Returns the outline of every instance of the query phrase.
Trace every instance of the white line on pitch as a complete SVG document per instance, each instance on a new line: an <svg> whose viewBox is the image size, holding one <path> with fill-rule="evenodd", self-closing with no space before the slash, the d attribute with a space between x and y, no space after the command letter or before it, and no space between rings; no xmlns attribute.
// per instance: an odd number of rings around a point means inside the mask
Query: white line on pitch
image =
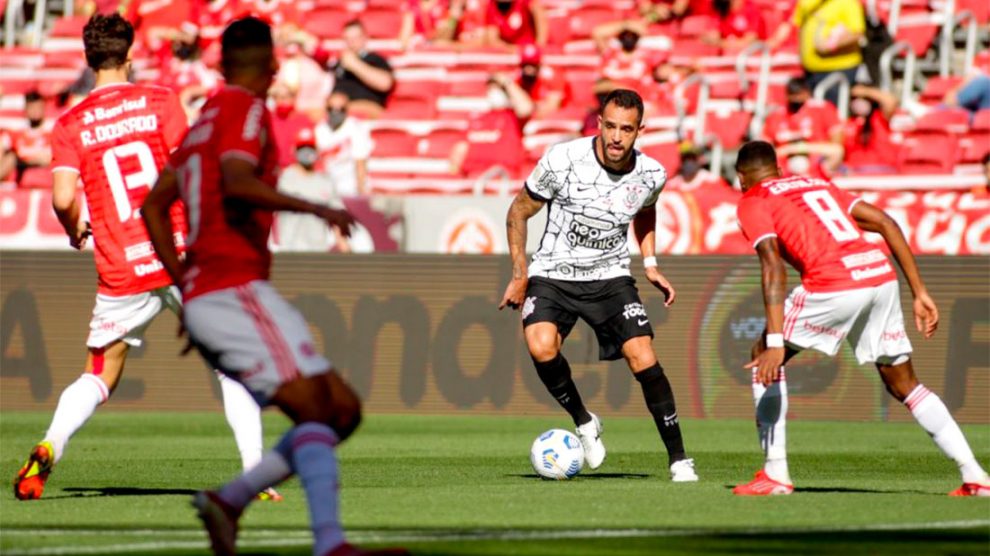
<svg viewBox="0 0 990 556"><path fill-rule="evenodd" d="M756 529L680 530L634 529L554 530L494 530L434 531L430 532L391 530L375 531L371 530L357 531L348 534L349 540L358 543L447 542L453 541L516 540L548 540L649 537L693 537L728 534L754 536L781 534L923 530L942 530L990 526L990 520L960 520L953 521L918 523L899 523L856 526ZM167 541L114 544L90 547L62 546L6 550L7 556L50 556L144 552L156 552L169 550L205 548L205 540L173 540ZM287 547L308 545L311 541L308 530L254 529L241 532L239 545L243 547ZM8 529L2 535L94 535L111 536L116 535L193 536L202 537L203 533L197 530L155 529L130 530Z"/></svg>

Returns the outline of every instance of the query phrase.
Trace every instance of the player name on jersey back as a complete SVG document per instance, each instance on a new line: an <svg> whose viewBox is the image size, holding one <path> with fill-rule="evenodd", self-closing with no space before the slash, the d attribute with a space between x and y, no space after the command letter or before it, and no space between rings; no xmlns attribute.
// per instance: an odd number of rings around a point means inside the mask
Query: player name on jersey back
<svg viewBox="0 0 990 556"><path fill-rule="evenodd" d="M529 269L529 275L562 280L591 281L630 275L630 260L627 242L629 224L642 209L655 203L666 181L666 171L659 162L636 151L634 168L625 173L616 173L604 167L594 151L597 138L585 137L553 146L541 159L527 180L526 187L532 197L548 202L547 226Z"/></svg>
<svg viewBox="0 0 990 556"><path fill-rule="evenodd" d="M851 217L851 211L859 199L824 180L802 177L791 177L767 180L748 190L739 202L737 213L744 236L756 246L767 238L776 237L781 247L782 256L800 272L805 289L812 292L826 292L871 287L897 278L885 252L869 243Z"/></svg>

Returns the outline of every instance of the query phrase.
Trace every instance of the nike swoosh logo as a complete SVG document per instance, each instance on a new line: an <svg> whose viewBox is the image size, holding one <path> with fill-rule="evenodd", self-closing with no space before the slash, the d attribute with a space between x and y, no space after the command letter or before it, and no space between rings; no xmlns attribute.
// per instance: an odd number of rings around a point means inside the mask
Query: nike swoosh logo
<svg viewBox="0 0 990 556"><path fill-rule="evenodd" d="M649 323L649 321L648 319L644 319L642 320L638 320L637 323L639 326L643 326Z"/></svg>

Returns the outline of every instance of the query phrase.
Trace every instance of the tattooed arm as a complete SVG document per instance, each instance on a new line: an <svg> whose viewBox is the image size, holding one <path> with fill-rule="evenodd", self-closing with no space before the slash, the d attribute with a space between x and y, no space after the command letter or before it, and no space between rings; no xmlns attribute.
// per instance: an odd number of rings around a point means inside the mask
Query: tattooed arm
<svg viewBox="0 0 990 556"><path fill-rule="evenodd" d="M540 211L545 203L531 196L525 186L517 195L510 206L506 219L507 241L512 262L512 276L499 306L500 310L507 306L513 309L521 307L528 282L526 252L527 227L529 219Z"/></svg>

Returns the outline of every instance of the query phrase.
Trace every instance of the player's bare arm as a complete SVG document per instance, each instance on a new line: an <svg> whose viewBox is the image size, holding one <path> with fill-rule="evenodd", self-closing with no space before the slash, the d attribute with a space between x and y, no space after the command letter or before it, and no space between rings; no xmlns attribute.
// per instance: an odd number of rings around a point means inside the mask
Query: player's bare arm
<svg viewBox="0 0 990 556"><path fill-rule="evenodd" d="M312 214L326 221L329 226L339 229L345 236L350 237L350 228L354 221L353 217L345 210L337 209L303 200L277 191L256 178L254 164L234 157L223 161L221 167L223 178L223 193L226 199L234 199L246 202L251 205L263 209L275 211L286 211Z"/></svg>
<svg viewBox="0 0 990 556"><path fill-rule="evenodd" d="M160 174L156 183L142 204L141 213L150 239L159 259L175 284L182 284L183 267L174 239L174 232L169 212L172 205L179 197L178 180L174 171L166 167Z"/></svg>
<svg viewBox="0 0 990 556"><path fill-rule="evenodd" d="M70 171L55 171L53 175L53 189L52 200L53 208L60 222L69 238L70 245L76 249L83 249L91 232L88 222L81 220L80 215L80 209L76 194L77 189L78 173Z"/></svg>
<svg viewBox="0 0 990 556"><path fill-rule="evenodd" d="M916 328L927 339L933 336L937 328L939 317L937 306L928 293L919 271L913 254L897 223L881 209L861 200L852 207L851 215L862 230L879 233L883 237L908 283L914 298L913 306Z"/></svg>
<svg viewBox="0 0 990 556"><path fill-rule="evenodd" d="M647 257L655 252L656 204L643 208L633 219L633 230L642 254ZM655 265L646 265L645 274L648 280L665 295L665 306L670 306L675 302L676 291L667 279Z"/></svg>
<svg viewBox="0 0 990 556"><path fill-rule="evenodd" d="M767 386L779 378L779 370L785 359L785 349L782 344L784 313L784 302L786 298L786 268L780 253L778 242L775 237L768 237L757 244L756 249L761 263L762 277L762 285L766 318L766 335L776 334L781 340L779 348L766 346L753 360L746 364L745 368L757 367L757 379L763 384Z"/></svg>
<svg viewBox="0 0 990 556"><path fill-rule="evenodd" d="M500 310L507 306L513 309L521 307L528 282L526 254L525 249L526 245L528 220L540 211L545 203L535 199L528 193L524 187L517 195L510 206L506 219L507 241L512 262L512 276L498 308Z"/></svg>

